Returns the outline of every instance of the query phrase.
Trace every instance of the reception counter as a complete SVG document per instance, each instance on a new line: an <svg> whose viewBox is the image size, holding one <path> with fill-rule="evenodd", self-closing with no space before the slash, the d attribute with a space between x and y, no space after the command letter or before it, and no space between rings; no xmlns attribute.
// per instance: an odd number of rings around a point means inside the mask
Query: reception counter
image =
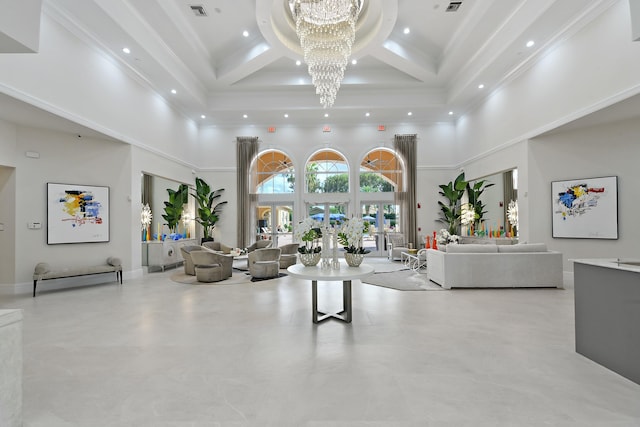
<svg viewBox="0 0 640 427"><path fill-rule="evenodd" d="M580 259L574 261L575 316L576 351L590 359L640 385L640 311L640 260L594 259Z"/></svg>

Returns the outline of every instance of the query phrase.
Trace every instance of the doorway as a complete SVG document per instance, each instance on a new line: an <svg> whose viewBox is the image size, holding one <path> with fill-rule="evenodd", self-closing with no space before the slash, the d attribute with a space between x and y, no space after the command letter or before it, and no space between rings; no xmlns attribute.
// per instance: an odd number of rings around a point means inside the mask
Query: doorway
<svg viewBox="0 0 640 427"><path fill-rule="evenodd" d="M256 230L256 240L273 240L272 246L276 247L291 243L293 240L292 234L293 228L293 205L280 203L262 203L257 208L256 216L258 224Z"/></svg>
<svg viewBox="0 0 640 427"><path fill-rule="evenodd" d="M386 256L386 241L385 236L386 232L398 230L398 222L397 224L398 214L398 206L392 203L380 201L361 201L360 213L362 218L369 223L369 233L364 235L363 244L364 248L370 251L372 256Z"/></svg>

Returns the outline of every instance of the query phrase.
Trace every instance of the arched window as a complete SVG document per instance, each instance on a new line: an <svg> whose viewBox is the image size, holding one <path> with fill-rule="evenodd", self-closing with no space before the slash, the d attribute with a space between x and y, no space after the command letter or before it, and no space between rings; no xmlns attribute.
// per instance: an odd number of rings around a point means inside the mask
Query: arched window
<svg viewBox="0 0 640 427"><path fill-rule="evenodd" d="M306 165L305 174L306 191L309 193L349 193L349 168L346 160L339 152L332 150L326 149L317 152L311 156Z"/></svg>
<svg viewBox="0 0 640 427"><path fill-rule="evenodd" d="M360 172L359 179L361 192L395 192L402 191L403 183L402 164L400 160L392 150L382 148L378 148L369 152L363 159L360 165Z"/></svg>
<svg viewBox="0 0 640 427"><path fill-rule="evenodd" d="M287 155L280 151L274 150L268 150L258 155L255 163L253 176L255 180L254 185L256 194L269 194L292 193L295 191L294 167L292 161Z"/></svg>

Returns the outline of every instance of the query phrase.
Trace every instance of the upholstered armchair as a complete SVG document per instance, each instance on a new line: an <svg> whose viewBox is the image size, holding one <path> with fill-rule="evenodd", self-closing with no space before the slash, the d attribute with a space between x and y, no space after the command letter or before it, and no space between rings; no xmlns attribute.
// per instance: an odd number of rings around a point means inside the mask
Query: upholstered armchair
<svg viewBox="0 0 640 427"><path fill-rule="evenodd" d="M213 258L214 262L221 265L223 270L223 280L232 276L233 262L233 257L230 255L226 255L223 253L216 251L205 246L201 246L203 250L213 255L212 260Z"/></svg>
<svg viewBox="0 0 640 427"><path fill-rule="evenodd" d="M278 277L280 267L279 263L281 252L281 248L265 248L261 249L256 249L248 254L249 271L252 277L257 278L267 278Z"/></svg>
<svg viewBox="0 0 640 427"><path fill-rule="evenodd" d="M401 252L407 252L409 248L405 238L404 234L400 233L387 233L387 242L388 258L392 261L401 258Z"/></svg>
<svg viewBox="0 0 640 427"><path fill-rule="evenodd" d="M218 262L218 254L205 250L202 249L198 250L192 250L189 254L194 266L195 274L198 281L207 283L220 281L226 279L223 274L223 267Z"/></svg>
<svg viewBox="0 0 640 427"><path fill-rule="evenodd" d="M298 243L290 243L292 244L287 244L280 247L281 252L280 257L279 264L281 269L285 269L288 267L297 263L297 252L299 245Z"/></svg>
<svg viewBox="0 0 640 427"><path fill-rule="evenodd" d="M256 250L257 249L261 249L270 248L272 245L272 240L258 240L247 248L247 253L252 252Z"/></svg>
<svg viewBox="0 0 640 427"><path fill-rule="evenodd" d="M228 255L233 248L223 244L219 242L212 241L202 242L202 246L206 248L214 251L221 252Z"/></svg>
<svg viewBox="0 0 640 427"><path fill-rule="evenodd" d="M181 246L180 249L182 256L184 260L184 268L185 274L190 275L195 275L195 269L190 253L196 250L202 250L201 246L190 245L185 246Z"/></svg>

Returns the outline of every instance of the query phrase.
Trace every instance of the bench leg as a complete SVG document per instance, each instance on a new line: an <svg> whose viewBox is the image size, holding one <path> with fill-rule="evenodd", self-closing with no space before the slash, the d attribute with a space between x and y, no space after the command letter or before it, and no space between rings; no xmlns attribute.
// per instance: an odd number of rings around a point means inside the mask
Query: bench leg
<svg viewBox="0 0 640 427"><path fill-rule="evenodd" d="M36 290L37 280L34 280L33 287L33 296L35 299L36 294Z"/></svg>

